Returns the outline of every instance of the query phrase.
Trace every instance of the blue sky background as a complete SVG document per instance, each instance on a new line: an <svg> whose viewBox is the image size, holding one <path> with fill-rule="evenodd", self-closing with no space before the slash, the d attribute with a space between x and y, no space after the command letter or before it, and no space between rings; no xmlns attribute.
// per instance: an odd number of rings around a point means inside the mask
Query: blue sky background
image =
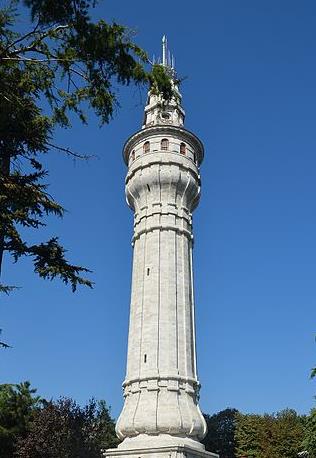
<svg viewBox="0 0 316 458"><path fill-rule="evenodd" d="M315 383L309 380L310 369L316 362L314 335L316 331L316 179L316 5L315 1L271 0L180 1L162 2L106 0L98 5L95 16L129 25L137 32L135 40L151 54L159 54L161 36L165 32L175 56L179 76L187 76L181 88L186 116L186 127L196 133L204 142L206 153L202 169L202 200L194 216L198 364L201 383L201 407L205 412L212 413L230 406L245 412L273 412L290 406L305 414L314 405ZM82 403L92 396L105 399L112 407L113 416L117 416L122 406L121 383L124 379L128 324L131 266L132 213L125 204L124 189L125 166L121 156L122 145L128 136L140 128L145 93L131 87L127 89L118 88L121 106L111 124L100 129L94 115L88 128L74 122L73 130L56 132L55 143L80 151L97 154L99 158L86 163L74 162L56 151L48 155L50 192L69 210L63 221L50 219L48 228L31 236L33 240L59 235L72 261L89 267L94 271L91 277L96 283L94 290L81 289L75 294L58 282L45 282L32 274L32 264L25 260L14 266L6 259L4 282L23 287L8 298L1 297L0 313L4 339L13 345L13 349L0 352L0 383L30 380L44 397L70 396Z"/></svg>

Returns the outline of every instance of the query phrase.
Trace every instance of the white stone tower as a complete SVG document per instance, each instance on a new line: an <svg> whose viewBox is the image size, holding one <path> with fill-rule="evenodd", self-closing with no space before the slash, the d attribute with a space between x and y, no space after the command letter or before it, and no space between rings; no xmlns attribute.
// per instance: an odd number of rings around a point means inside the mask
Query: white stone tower
<svg viewBox="0 0 316 458"><path fill-rule="evenodd" d="M185 113L181 106L181 95L174 84L175 96L168 104L159 96L149 93L142 129L128 139L123 150L124 159L128 167L125 190L128 204L134 212L133 267L126 379L123 384L125 404L116 426L117 435L122 441L118 448L105 451L107 456L131 456L136 458L173 457L218 457L206 451L200 441L206 433L206 424L198 405L199 387L196 364L193 281L192 250L193 246L192 223L192 213L198 204L200 195L200 182L199 167L203 159L203 145L197 137L183 127ZM164 36L162 65L174 76L174 62L168 54L166 40Z"/></svg>

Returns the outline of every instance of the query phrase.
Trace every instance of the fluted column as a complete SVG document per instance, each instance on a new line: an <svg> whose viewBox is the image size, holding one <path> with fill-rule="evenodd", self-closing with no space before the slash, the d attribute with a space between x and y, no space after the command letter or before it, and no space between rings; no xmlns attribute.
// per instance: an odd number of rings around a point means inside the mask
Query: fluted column
<svg viewBox="0 0 316 458"><path fill-rule="evenodd" d="M117 423L117 434L129 447L154 435L156 443L162 437L165 443L176 444L178 439L198 442L206 433L206 424L198 406L199 384L196 371L194 310L194 300L192 276L192 212L198 203L200 191L200 181L198 167L192 158L170 151L156 151L141 155L130 163L126 180L126 196L129 204L135 213L133 242L134 248L127 367L124 389L125 405ZM156 141L154 131L151 140Z"/></svg>

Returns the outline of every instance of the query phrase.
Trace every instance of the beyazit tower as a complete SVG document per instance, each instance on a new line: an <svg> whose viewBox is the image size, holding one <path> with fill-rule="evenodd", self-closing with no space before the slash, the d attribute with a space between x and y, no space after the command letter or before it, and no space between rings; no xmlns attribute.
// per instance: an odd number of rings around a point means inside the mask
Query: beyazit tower
<svg viewBox="0 0 316 458"><path fill-rule="evenodd" d="M198 406L199 384L197 377L195 339L192 251L193 246L192 223L192 213L199 203L200 193L200 182L199 167L203 159L203 145L197 137L183 127L185 113L181 106L181 96L174 84L175 96L168 104L159 96L149 93L142 129L131 136L124 145L123 154L128 170L125 189L128 204L135 213L133 243L134 248L127 365L126 377L123 384L125 404L116 426L117 435L122 441L118 448L107 450L104 454L109 457L161 458L178 457L218 457L207 451L199 441L205 436L207 430L205 421ZM167 42L164 36L162 64L174 78L173 58L167 57Z"/></svg>

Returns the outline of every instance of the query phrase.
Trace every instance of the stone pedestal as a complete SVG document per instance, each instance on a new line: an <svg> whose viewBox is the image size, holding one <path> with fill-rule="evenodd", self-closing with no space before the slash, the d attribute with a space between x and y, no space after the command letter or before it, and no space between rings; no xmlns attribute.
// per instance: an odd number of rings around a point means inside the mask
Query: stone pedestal
<svg viewBox="0 0 316 458"><path fill-rule="evenodd" d="M212 453L206 451L204 445L197 441L186 437L181 437L171 436L168 434L160 434L156 436L152 436L144 434L141 434L133 438L127 438L115 449L109 449L104 452L104 457L115 457L146 458L193 458L197 457L206 458L219 458L219 455Z"/></svg>
<svg viewBox="0 0 316 458"><path fill-rule="evenodd" d="M108 449L104 454L105 457L119 457L126 458L124 457L135 458L194 458L198 457L205 458L219 458L219 455L200 449L196 449L185 445L176 445L174 446L165 446L149 448L141 449L129 449L123 450L118 448L116 449Z"/></svg>

